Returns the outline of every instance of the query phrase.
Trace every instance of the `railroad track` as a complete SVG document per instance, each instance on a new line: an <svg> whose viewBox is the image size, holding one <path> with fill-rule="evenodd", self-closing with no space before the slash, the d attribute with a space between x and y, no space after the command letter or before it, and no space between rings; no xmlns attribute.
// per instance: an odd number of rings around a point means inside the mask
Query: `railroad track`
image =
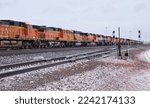
<svg viewBox="0 0 150 108"><path fill-rule="evenodd" d="M112 53L112 52L116 51L116 48L106 48L108 49L103 49L95 51L92 51L84 53L71 55L55 58L52 58L40 60L34 61L26 62L15 64L0 66L0 78L3 78L11 76L25 73L38 70L41 69L47 68L50 67L59 65L67 63L73 62L84 59L89 59L102 56L105 56Z"/></svg>
<svg viewBox="0 0 150 108"><path fill-rule="evenodd" d="M87 47L72 47L58 48L52 48L38 49L24 49L12 50L8 50L0 49L0 56L9 56L14 55L29 54L43 53L52 52L60 52L64 51L77 50L87 50L88 48L88 50L92 49L96 49L100 48L100 49L109 47L113 47L111 46L91 46Z"/></svg>

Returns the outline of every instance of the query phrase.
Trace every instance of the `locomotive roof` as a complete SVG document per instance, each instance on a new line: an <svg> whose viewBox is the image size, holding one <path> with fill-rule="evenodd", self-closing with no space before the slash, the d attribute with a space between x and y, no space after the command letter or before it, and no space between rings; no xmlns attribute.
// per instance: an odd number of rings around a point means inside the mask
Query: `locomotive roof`
<svg viewBox="0 0 150 108"><path fill-rule="evenodd" d="M32 24L33 28L42 29L46 29L46 26L43 26L33 25Z"/></svg>
<svg viewBox="0 0 150 108"><path fill-rule="evenodd" d="M4 21L0 20L0 24L9 25L9 23Z"/></svg>
<svg viewBox="0 0 150 108"><path fill-rule="evenodd" d="M56 31L59 30L59 31L63 29L55 27L54 27L47 27L48 29L52 29Z"/></svg>
<svg viewBox="0 0 150 108"><path fill-rule="evenodd" d="M22 23L26 23L24 22L11 20L0 20L0 21L5 22L11 22Z"/></svg>
<svg viewBox="0 0 150 108"><path fill-rule="evenodd" d="M76 34L81 34L83 32L74 30L72 31Z"/></svg>
<svg viewBox="0 0 150 108"><path fill-rule="evenodd" d="M19 26L23 26L27 23L18 21L8 20L0 20L0 22L6 25L10 25Z"/></svg>

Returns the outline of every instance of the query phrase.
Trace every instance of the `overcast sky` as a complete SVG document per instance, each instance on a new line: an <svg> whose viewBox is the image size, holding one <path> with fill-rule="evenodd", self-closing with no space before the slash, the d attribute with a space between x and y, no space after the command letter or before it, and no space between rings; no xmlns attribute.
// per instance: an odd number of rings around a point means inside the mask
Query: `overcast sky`
<svg viewBox="0 0 150 108"><path fill-rule="evenodd" d="M138 39L138 30L141 30L142 34L142 40L146 40L150 41L150 0L0 0L0 19L9 19L23 21L33 24L45 25L48 26L61 27L67 29L72 29L87 32L97 33L105 35L111 35L113 30L117 31L116 32L116 36L118 36L117 30L119 26L120 28L121 26L121 36L127 38Z"/></svg>

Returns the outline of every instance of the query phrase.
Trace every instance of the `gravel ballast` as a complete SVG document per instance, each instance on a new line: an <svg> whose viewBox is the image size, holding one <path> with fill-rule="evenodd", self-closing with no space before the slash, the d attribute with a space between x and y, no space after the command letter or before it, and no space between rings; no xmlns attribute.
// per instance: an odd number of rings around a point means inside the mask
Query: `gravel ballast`
<svg viewBox="0 0 150 108"><path fill-rule="evenodd" d="M143 47L143 48L131 50L129 54L130 57L127 59L117 59L119 58L115 54L109 57L105 58L100 58L89 60L83 60L75 62L44 69L20 75L18 75L11 77L0 79L0 90L43 90L49 91L47 90L53 91L51 90L58 91L70 91L68 90L74 91L72 90L79 91L111 91L109 90L116 91L122 91L126 90L130 91L135 90L150 90L150 63L146 61L144 57L145 51L150 49L149 47Z"/></svg>
<svg viewBox="0 0 150 108"><path fill-rule="evenodd" d="M91 51L97 51L102 49L99 48L94 48L96 49L92 49L88 50L90 49L78 50L73 50L65 51L49 52L44 53L40 52L42 53L30 54L24 54L18 55L4 56L0 56L0 66L3 65L13 64L18 63L32 61L50 58L54 58L66 56L71 55L83 53Z"/></svg>

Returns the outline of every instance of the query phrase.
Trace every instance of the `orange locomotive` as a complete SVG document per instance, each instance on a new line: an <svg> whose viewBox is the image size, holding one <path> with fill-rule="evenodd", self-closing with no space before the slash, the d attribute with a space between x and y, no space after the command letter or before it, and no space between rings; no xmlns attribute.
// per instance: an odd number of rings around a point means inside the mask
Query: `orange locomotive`
<svg viewBox="0 0 150 108"><path fill-rule="evenodd" d="M97 34L89 33L85 33L78 31L71 30L67 30L60 28L50 27L34 25L28 24L24 22L15 21L9 20L0 20L0 47L23 48L36 48L55 47L62 47L81 46L102 45L109 45L118 44L119 42L119 38L114 38L110 36L105 36ZM135 43L141 43L134 40L129 40L121 38L120 41L121 44L127 44L130 42L134 44Z"/></svg>
<svg viewBox="0 0 150 108"><path fill-rule="evenodd" d="M39 33L38 29L33 28L32 25L22 22L13 21L9 20L1 20L0 23L0 46L3 47L27 47L32 46L33 41L38 40L39 38L38 32Z"/></svg>

